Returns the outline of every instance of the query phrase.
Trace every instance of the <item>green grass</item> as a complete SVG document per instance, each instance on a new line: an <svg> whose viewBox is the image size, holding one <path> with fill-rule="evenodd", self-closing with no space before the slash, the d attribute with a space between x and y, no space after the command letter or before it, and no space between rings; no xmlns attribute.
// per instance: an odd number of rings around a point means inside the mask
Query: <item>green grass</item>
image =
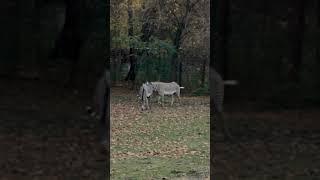
<svg viewBox="0 0 320 180"><path fill-rule="evenodd" d="M142 179L157 179L178 177L189 176L195 177L199 177L204 176L208 174L208 165L201 159L197 156L190 156L179 159L161 158L155 157L157 158L140 158L142 159L133 158L122 160L112 165L113 173L111 177L113 179L125 179L125 178L141 180Z"/></svg>
<svg viewBox="0 0 320 180"><path fill-rule="evenodd" d="M168 103L162 108L154 103L151 112L139 112L134 102L128 102L123 105L123 97L121 101L114 100L112 116L112 122L111 171L111 179L155 179L181 177L208 177L209 171L209 105L179 106L170 107Z"/></svg>

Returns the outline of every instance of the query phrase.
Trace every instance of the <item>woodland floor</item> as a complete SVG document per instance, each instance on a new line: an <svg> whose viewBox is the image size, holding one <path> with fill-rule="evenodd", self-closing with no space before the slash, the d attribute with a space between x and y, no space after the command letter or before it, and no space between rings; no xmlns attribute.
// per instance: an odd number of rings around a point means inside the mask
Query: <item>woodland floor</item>
<svg viewBox="0 0 320 180"><path fill-rule="evenodd" d="M85 106L89 103L83 98L66 94L60 96L51 85L32 82L24 82L8 81L0 85L0 179L49 179L102 179L106 161L105 153L99 143L97 122L88 117L85 111ZM124 89L112 89L112 133L111 160L113 179L137 179L141 177L159 179L163 178L172 179L176 178L185 179L202 179L208 175L208 159L209 144L208 132L205 127L208 127L209 99L201 97L183 97L181 106L175 106L171 108L168 104L163 108L152 102L152 111L141 113L138 109L135 94ZM233 105L226 106L226 117L232 124L231 132L237 139L240 144L223 141L214 143L214 169L215 179L242 179L246 180L255 179L295 179L299 180L320 179L320 109L279 110L262 108L258 110L254 104L238 105Z"/></svg>
<svg viewBox="0 0 320 180"><path fill-rule="evenodd" d="M163 107L157 104L157 99L152 97L151 110L140 112L136 94L125 89L117 88L113 88L111 102L112 135L111 152L111 167L112 179L135 179L139 180L150 179L171 179L175 178L202 179L208 179L209 175L209 138L210 108L209 97L183 97L181 100L182 106L176 102L171 108L170 103L170 98L166 98L166 102Z"/></svg>
<svg viewBox="0 0 320 180"><path fill-rule="evenodd" d="M0 180L13 180L17 179L28 180L56 180L103 179L106 165L106 153L99 143L98 122L91 119L86 113L85 108L88 103L82 98L66 93L61 95L55 87L49 84L41 84L37 82L13 81L1 82L0 89L0 147Z"/></svg>
<svg viewBox="0 0 320 180"><path fill-rule="evenodd" d="M245 106L240 106L242 111L237 111L233 106L232 111L227 112L226 117L232 125L232 133L239 143L223 142L215 142L213 146L215 151L214 164L214 172L216 179L234 179L257 180L261 179L294 180L320 180L320 127L320 109L280 110L264 110L251 107L249 111Z"/></svg>

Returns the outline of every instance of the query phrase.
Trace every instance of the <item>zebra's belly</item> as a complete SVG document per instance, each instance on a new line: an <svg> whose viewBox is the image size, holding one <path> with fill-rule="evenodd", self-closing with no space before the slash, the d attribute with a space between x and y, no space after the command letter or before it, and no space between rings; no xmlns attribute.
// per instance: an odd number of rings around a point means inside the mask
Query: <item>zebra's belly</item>
<svg viewBox="0 0 320 180"><path fill-rule="evenodd" d="M175 91L164 91L164 93L163 91L164 95L172 95L177 92Z"/></svg>

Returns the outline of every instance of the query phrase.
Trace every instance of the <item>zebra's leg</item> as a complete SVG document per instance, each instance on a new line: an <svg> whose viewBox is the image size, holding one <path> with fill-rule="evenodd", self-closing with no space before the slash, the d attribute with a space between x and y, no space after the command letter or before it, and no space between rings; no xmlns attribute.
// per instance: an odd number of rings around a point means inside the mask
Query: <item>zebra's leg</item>
<svg viewBox="0 0 320 180"><path fill-rule="evenodd" d="M171 98L172 96L171 101L171 106L173 106L174 99L174 95L172 93Z"/></svg>
<svg viewBox="0 0 320 180"><path fill-rule="evenodd" d="M146 97L147 110L148 109L150 109L149 104L148 98Z"/></svg>
<svg viewBox="0 0 320 180"><path fill-rule="evenodd" d="M146 99L144 97L142 100L142 105L141 108L143 112L146 108L145 106L146 104Z"/></svg>
<svg viewBox="0 0 320 180"><path fill-rule="evenodd" d="M158 97L158 104L161 104L160 100L161 98L160 94Z"/></svg>
<svg viewBox="0 0 320 180"><path fill-rule="evenodd" d="M163 107L164 105L164 95L162 95L162 103L161 103Z"/></svg>
<svg viewBox="0 0 320 180"><path fill-rule="evenodd" d="M179 105L181 105L180 92L180 86L177 90L176 95L178 97Z"/></svg>
<svg viewBox="0 0 320 180"><path fill-rule="evenodd" d="M220 112L219 114L218 112L217 118L219 119L216 119L222 123L222 128L225 139L227 139L233 141L234 139L229 130L229 127L225 119L224 120L224 116L222 112Z"/></svg>

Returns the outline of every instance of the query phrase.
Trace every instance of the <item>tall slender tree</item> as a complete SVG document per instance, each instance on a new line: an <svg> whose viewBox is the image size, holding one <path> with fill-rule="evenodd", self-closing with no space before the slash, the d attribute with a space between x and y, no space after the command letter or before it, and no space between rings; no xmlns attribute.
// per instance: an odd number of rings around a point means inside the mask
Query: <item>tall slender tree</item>
<svg viewBox="0 0 320 180"><path fill-rule="evenodd" d="M176 50L172 57L171 62L172 69L171 72L172 72L171 76L173 81L177 81L178 78L177 73L182 62L178 62L179 52L182 44L185 39L190 32L190 24L192 20L192 15L196 10L196 5L201 2L200 1L194 0L179 0L175 1L171 0L158 0L163 2L159 2L160 8L162 12L161 15L166 16L165 20L166 19L170 22L170 26L167 30L169 29L170 33L170 37Z"/></svg>
<svg viewBox="0 0 320 180"><path fill-rule="evenodd" d="M66 8L65 13L65 22L63 28L55 42L55 45L52 53L51 56L52 59L60 59L60 58L66 61L71 63L71 68L69 76L66 81L66 86L70 86L74 85L74 79L77 67L76 67L79 59L80 51L81 46L82 48L83 40L79 32L80 30L80 10L79 3L75 3L71 0L64 0Z"/></svg>
<svg viewBox="0 0 320 180"><path fill-rule="evenodd" d="M293 1L292 2L292 7L289 8L289 29L290 49L290 53L289 55L292 66L289 73L289 79L294 82L298 83L300 79L301 64L302 62L303 41L305 26L305 11L306 1L302 0L295 0Z"/></svg>
<svg viewBox="0 0 320 180"><path fill-rule="evenodd" d="M132 83L132 89L134 85L134 81L136 76L136 70L135 72L136 66L136 58L134 52L134 48L133 48L130 43L129 52L129 56L130 68L128 73L125 79L127 81L131 81ZM132 0L128 0L127 2L128 22L128 37L131 38L134 36L134 32L133 15L133 7Z"/></svg>

